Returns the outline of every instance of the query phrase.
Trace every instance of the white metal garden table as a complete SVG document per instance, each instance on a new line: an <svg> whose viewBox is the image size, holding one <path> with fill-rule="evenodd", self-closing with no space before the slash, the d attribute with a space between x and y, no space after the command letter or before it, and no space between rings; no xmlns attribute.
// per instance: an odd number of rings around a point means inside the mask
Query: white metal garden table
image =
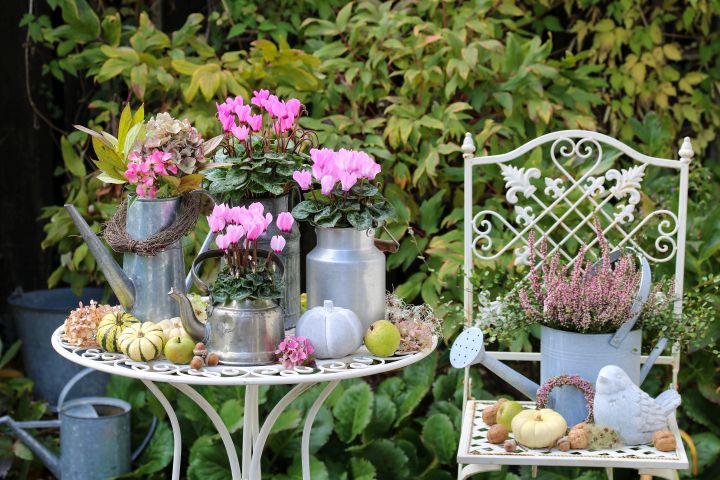
<svg viewBox="0 0 720 480"><path fill-rule="evenodd" d="M173 430L174 448L172 480L180 479L181 435L177 416L171 404L154 382L164 382L172 385L191 399L204 411L219 433L227 453L233 480L261 478L261 457L265 443L276 420L289 404L312 386L321 383L328 383L308 411L302 432L301 453L303 479L310 480L309 440L313 422L321 406L341 380L370 376L402 368L422 360L434 350L437 344L437 338L433 339L433 348L425 351L390 357L374 357L363 347L353 355L338 359L318 360L316 368L302 367L286 369L280 364L248 367L221 365L195 370L186 365L176 365L164 360L145 362L134 362L123 354L106 352L99 349L77 347L65 342L62 325L54 332L51 340L53 347L60 355L73 362L99 371L141 380L162 405L167 413ZM245 386L245 411L243 426L242 466L232 438L219 415L206 399L194 390L191 385L224 386ZM259 385L295 385L272 409L260 427L258 410Z"/></svg>

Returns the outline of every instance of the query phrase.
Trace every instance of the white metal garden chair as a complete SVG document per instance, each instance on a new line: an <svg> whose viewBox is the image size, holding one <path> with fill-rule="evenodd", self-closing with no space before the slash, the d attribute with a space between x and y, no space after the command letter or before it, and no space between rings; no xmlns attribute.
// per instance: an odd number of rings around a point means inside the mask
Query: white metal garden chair
<svg viewBox="0 0 720 480"><path fill-rule="evenodd" d="M516 264L530 264L527 234L532 230L547 238L549 254L557 250L566 261L574 258L578 244L594 245L593 217L598 219L612 248L630 246L643 253L654 268L674 262L676 293L682 296L686 237L686 220L689 164L694 154L689 138L685 138L679 151L679 161L647 156L617 140L600 133L578 130L567 130L546 134L506 154L476 157L472 136L467 132L462 147L464 162L464 308L467 327L475 321L474 294L471 279L476 263L495 261L503 256ZM463 424L458 454L458 478L463 479L475 474L499 469L501 465L532 465L534 475L538 466L568 466L605 467L611 479L613 467L637 469L644 478L655 476L670 479L676 478L676 469L687 468L687 460L676 424L671 420L679 451L668 456L649 448L622 448L609 451L568 454L505 454L503 447L483 442L479 430L482 426L479 407L493 402L471 399L470 366L465 368ZM477 170L488 176L501 175L505 186L503 204L510 207L506 213L474 207L473 185ZM651 177L656 183L659 175L665 176L664 204L648 208L649 199L642 191L644 181ZM500 360L536 362L540 360L540 352L486 352ZM671 366L675 385L679 368L679 349L674 347L671 355L660 357L656 363ZM683 307L678 301L674 307L678 311Z"/></svg>

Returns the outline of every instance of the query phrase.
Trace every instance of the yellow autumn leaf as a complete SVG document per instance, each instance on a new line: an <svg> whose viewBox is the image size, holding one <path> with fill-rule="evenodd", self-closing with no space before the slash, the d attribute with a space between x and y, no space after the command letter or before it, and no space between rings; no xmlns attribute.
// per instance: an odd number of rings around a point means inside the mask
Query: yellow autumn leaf
<svg viewBox="0 0 720 480"><path fill-rule="evenodd" d="M682 59L682 53L679 48L676 44L667 44L663 46L663 51L667 59L671 60L678 61Z"/></svg>

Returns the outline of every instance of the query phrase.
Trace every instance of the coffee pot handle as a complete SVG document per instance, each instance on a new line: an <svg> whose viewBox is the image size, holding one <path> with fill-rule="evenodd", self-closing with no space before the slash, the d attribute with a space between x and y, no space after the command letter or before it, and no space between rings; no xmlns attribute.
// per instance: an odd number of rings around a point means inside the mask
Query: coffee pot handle
<svg viewBox="0 0 720 480"><path fill-rule="evenodd" d="M224 255L223 251L219 249L212 249L204 252L198 255L192 262L191 271L193 282L203 295L209 294L209 287L206 282L201 279L198 272L200 264L206 260L213 258L222 258ZM258 257L264 258L269 256L271 261L275 264L281 276L284 275L284 265L281 259L274 253L270 251L258 249L257 251Z"/></svg>

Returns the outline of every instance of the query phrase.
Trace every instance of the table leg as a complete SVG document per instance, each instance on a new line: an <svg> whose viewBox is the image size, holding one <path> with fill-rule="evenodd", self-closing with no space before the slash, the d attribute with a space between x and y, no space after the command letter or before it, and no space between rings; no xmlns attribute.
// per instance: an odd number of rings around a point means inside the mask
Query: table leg
<svg viewBox="0 0 720 480"><path fill-rule="evenodd" d="M197 404L205 413L212 422L219 434L224 444L228 457L230 465L232 478L234 480L241 480L242 477L240 465L234 443L230 434L219 415L209 403L209 402L188 385L182 384L173 384L173 386L182 392Z"/></svg>
<svg viewBox="0 0 720 480"><path fill-rule="evenodd" d="M301 448L302 474L303 480L311 480L310 469L309 446L310 436L314 420L319 410L328 397L339 383L339 379L335 381L329 382L317 398L308 412L303 429Z"/></svg>
<svg viewBox="0 0 720 480"><path fill-rule="evenodd" d="M251 480L259 480L261 477L261 458L265 443L275 422L280 415L290 403L305 391L314 385L313 383L299 384L292 388L275 406L268 415L264 422L262 427L259 432L253 447L249 478Z"/></svg>
<svg viewBox="0 0 720 480"><path fill-rule="evenodd" d="M258 401L259 387L256 385L246 385L245 390L244 415L243 422L243 439L242 462L242 471L245 475L247 479L250 471L250 464L252 457L252 450L254 441L257 434L258 426Z"/></svg>
<svg viewBox="0 0 720 480"><path fill-rule="evenodd" d="M173 455L172 480L179 480L180 476L181 454L182 450L181 435L178 419L172 406L165 396L153 382L146 380L142 380L147 389L156 397L167 413L171 426L173 434Z"/></svg>

